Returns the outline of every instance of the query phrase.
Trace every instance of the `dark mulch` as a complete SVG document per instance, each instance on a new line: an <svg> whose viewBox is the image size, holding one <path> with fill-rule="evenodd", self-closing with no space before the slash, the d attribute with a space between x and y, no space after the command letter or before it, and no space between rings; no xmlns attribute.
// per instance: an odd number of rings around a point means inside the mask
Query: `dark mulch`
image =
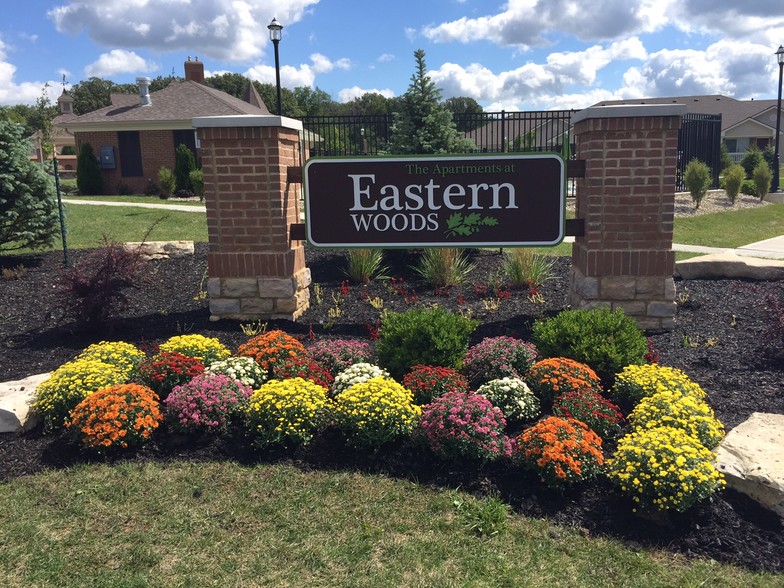
<svg viewBox="0 0 784 588"><path fill-rule="evenodd" d="M729 489L686 513L652 517L632 515L630 504L613 492L605 480L561 495L547 490L527 473L501 465L453 464L436 461L423 449L405 442L371 455L346 447L337 435L325 434L309 447L290 452L252 452L240 436L184 444L165 434L139 453L118 459L193 460L230 459L249 464L288 461L304 468L355 469L414 479L422 483L467 489L478 493L497 491L522 514L548 517L565 526L578 528L587 534L617 537L634 546L654 546L675 552L729 562L755 570L784 572L784 531L778 518ZM58 298L62 253L0 258L2 269L24 265L28 272L20 280L0 279L2 314L0 325L0 382L55 369L91 343L102 340L124 340L149 349L173 335L192 332L218 338L233 349L246 340L238 321L211 322L203 292L207 245L198 245L194 257L151 262L152 282L129 295L129 304L112 327L96 334L74 331ZM675 331L650 335L663 364L681 368L704 388L717 415L729 430L755 412L784 413L784 364L770 354L763 335L771 323L766 301L770 296L784 304L784 282L747 282L735 280L693 280L676 282L679 302ZM567 303L569 259L557 260L555 278L540 289L541 302L530 301L527 291L496 292L501 256L492 250L476 253L471 285L439 293L421 284L410 270L413 252L389 251L387 263L396 280L361 286L349 284L337 319L330 318L344 279L342 252L308 252L308 263L321 296L311 296L311 308L298 322L275 321L267 325L304 337L369 337L381 314L368 300L380 297L385 309L400 310L433 303L456 311L469 312L482 323L472 339L505 334L527 339L533 320L558 313ZM0 481L94 459L62 439L43 435L36 429L24 435L0 435ZM88 252L71 252L72 263L78 263Z"/></svg>

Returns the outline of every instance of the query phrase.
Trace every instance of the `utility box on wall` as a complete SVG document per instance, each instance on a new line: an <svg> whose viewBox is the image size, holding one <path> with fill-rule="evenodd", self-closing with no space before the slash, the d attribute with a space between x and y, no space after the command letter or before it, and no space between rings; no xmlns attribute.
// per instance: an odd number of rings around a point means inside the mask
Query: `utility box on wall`
<svg viewBox="0 0 784 588"><path fill-rule="evenodd" d="M102 146L100 149L100 167L103 169L115 169L116 165L115 161L114 146Z"/></svg>

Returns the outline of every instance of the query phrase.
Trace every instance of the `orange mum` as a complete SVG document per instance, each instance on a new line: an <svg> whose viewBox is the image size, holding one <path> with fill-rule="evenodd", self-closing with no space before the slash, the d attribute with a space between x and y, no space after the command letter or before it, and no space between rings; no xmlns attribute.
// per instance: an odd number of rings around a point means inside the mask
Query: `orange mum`
<svg viewBox="0 0 784 588"><path fill-rule="evenodd" d="M251 357L266 370L271 371L277 365L283 362L286 358L307 355L306 349L299 341L280 330L274 330L255 336L239 347L236 355Z"/></svg>

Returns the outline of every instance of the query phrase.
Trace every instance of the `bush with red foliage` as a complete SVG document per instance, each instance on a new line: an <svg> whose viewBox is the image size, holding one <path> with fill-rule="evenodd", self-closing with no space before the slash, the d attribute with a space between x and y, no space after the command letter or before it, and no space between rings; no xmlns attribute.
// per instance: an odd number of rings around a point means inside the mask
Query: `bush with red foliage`
<svg viewBox="0 0 784 588"><path fill-rule="evenodd" d="M467 379L453 368L437 366L415 365L403 379L403 385L413 393L415 403L421 405L428 404L438 397L450 392L467 392L469 387Z"/></svg>
<svg viewBox="0 0 784 588"><path fill-rule="evenodd" d="M163 352L145 360L140 364L137 377L140 382L149 387L157 393L161 401L165 400L175 386L182 385L204 372L205 367L199 359L189 357L177 352Z"/></svg>
<svg viewBox="0 0 784 588"><path fill-rule="evenodd" d="M273 368L271 379L282 380L297 378L308 380L329 390L335 378L331 374L328 369L318 363L307 355L299 355L286 358L281 362L276 363Z"/></svg>

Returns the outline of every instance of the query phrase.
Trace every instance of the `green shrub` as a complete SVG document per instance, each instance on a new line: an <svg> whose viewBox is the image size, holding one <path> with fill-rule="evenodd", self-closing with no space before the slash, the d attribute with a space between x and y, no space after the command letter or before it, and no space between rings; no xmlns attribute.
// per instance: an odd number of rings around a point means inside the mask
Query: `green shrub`
<svg viewBox="0 0 784 588"><path fill-rule="evenodd" d="M732 203L734 205L741 190L745 177L745 172L743 168L740 164L733 163L724 172L723 180L725 192Z"/></svg>
<svg viewBox="0 0 784 588"><path fill-rule="evenodd" d="M194 192L190 177L191 172L197 169L195 157L192 151L185 144L180 144L175 151L175 163L174 174L176 191L185 190L190 192Z"/></svg>
<svg viewBox="0 0 784 588"><path fill-rule="evenodd" d="M720 167L723 172L725 170L729 167L734 163L730 154L726 143L722 142L720 148Z"/></svg>
<svg viewBox="0 0 784 588"><path fill-rule="evenodd" d="M538 287L553 277L553 266L556 260L550 256L537 254L531 248L512 248L506 250L502 267L505 275L512 287Z"/></svg>
<svg viewBox="0 0 784 588"><path fill-rule="evenodd" d="M704 198L711 184L712 180L711 171L707 164L696 158L690 161L687 166L684 173L684 182L687 189L690 193L692 200L695 205L695 210L699 208L701 202Z"/></svg>
<svg viewBox="0 0 784 588"><path fill-rule="evenodd" d="M85 143L81 146L77 161L77 186L81 195L97 195L103 193L103 180L100 165L90 143Z"/></svg>
<svg viewBox="0 0 784 588"><path fill-rule="evenodd" d="M753 180L749 179L744 179L740 190L743 194L752 196L756 196L756 186Z"/></svg>
<svg viewBox="0 0 784 588"><path fill-rule="evenodd" d="M202 200L204 199L204 175L202 169L194 169L189 173L189 177L193 192Z"/></svg>
<svg viewBox="0 0 784 588"><path fill-rule="evenodd" d="M772 172L769 166L764 161L756 166L751 174L755 185L755 194L761 201L765 197L770 190L772 181Z"/></svg>
<svg viewBox="0 0 784 588"><path fill-rule="evenodd" d="M692 436L680 429L672 427L656 427L651 429L636 430L620 439L615 454L607 463L609 477L619 488L622 493L629 496L639 506L645 509L651 509L684 511L723 487L724 483L723 475L713 466L713 453Z"/></svg>
<svg viewBox="0 0 784 588"><path fill-rule="evenodd" d="M753 174L753 170L761 163L765 163L764 157L762 151L755 146L748 149L739 164L744 168L746 178L751 178Z"/></svg>
<svg viewBox="0 0 784 588"><path fill-rule="evenodd" d="M647 351L647 340L633 318L628 316L620 309L614 311L607 308L573 309L563 311L554 317L535 321L532 330L531 339L543 357L567 357L588 365L595 371L606 385L611 383L615 374L626 366L644 363L644 357Z"/></svg>
<svg viewBox="0 0 784 588"><path fill-rule="evenodd" d="M475 267L462 250L451 248L430 248L424 250L418 262L414 267L414 271L422 277L426 283L433 287L438 288L463 284Z"/></svg>
<svg viewBox="0 0 784 588"><path fill-rule="evenodd" d="M334 400L334 418L338 428L342 430L350 443L361 446L376 447L400 437L410 435L421 414L421 408L414 404L412 393L397 382L383 377L377 377L354 385L343 391Z"/></svg>
<svg viewBox="0 0 784 588"><path fill-rule="evenodd" d="M400 313L393 312L385 313L382 318L381 333L376 345L376 354L381 365L389 370L395 379L400 379L416 364L460 368L467 350L470 335L478 325L476 321L448 312L438 307L428 309L416 309Z"/></svg>
<svg viewBox="0 0 784 588"><path fill-rule="evenodd" d="M163 166L158 170L158 183L160 187L162 195L167 198L175 192L176 186L176 182L174 174L171 169Z"/></svg>
<svg viewBox="0 0 784 588"><path fill-rule="evenodd" d="M387 274L388 268L382 265L383 257L382 249L368 248L350 249L347 253L347 267L345 271L346 275L355 282L360 283L368 283L377 278L384 278Z"/></svg>

